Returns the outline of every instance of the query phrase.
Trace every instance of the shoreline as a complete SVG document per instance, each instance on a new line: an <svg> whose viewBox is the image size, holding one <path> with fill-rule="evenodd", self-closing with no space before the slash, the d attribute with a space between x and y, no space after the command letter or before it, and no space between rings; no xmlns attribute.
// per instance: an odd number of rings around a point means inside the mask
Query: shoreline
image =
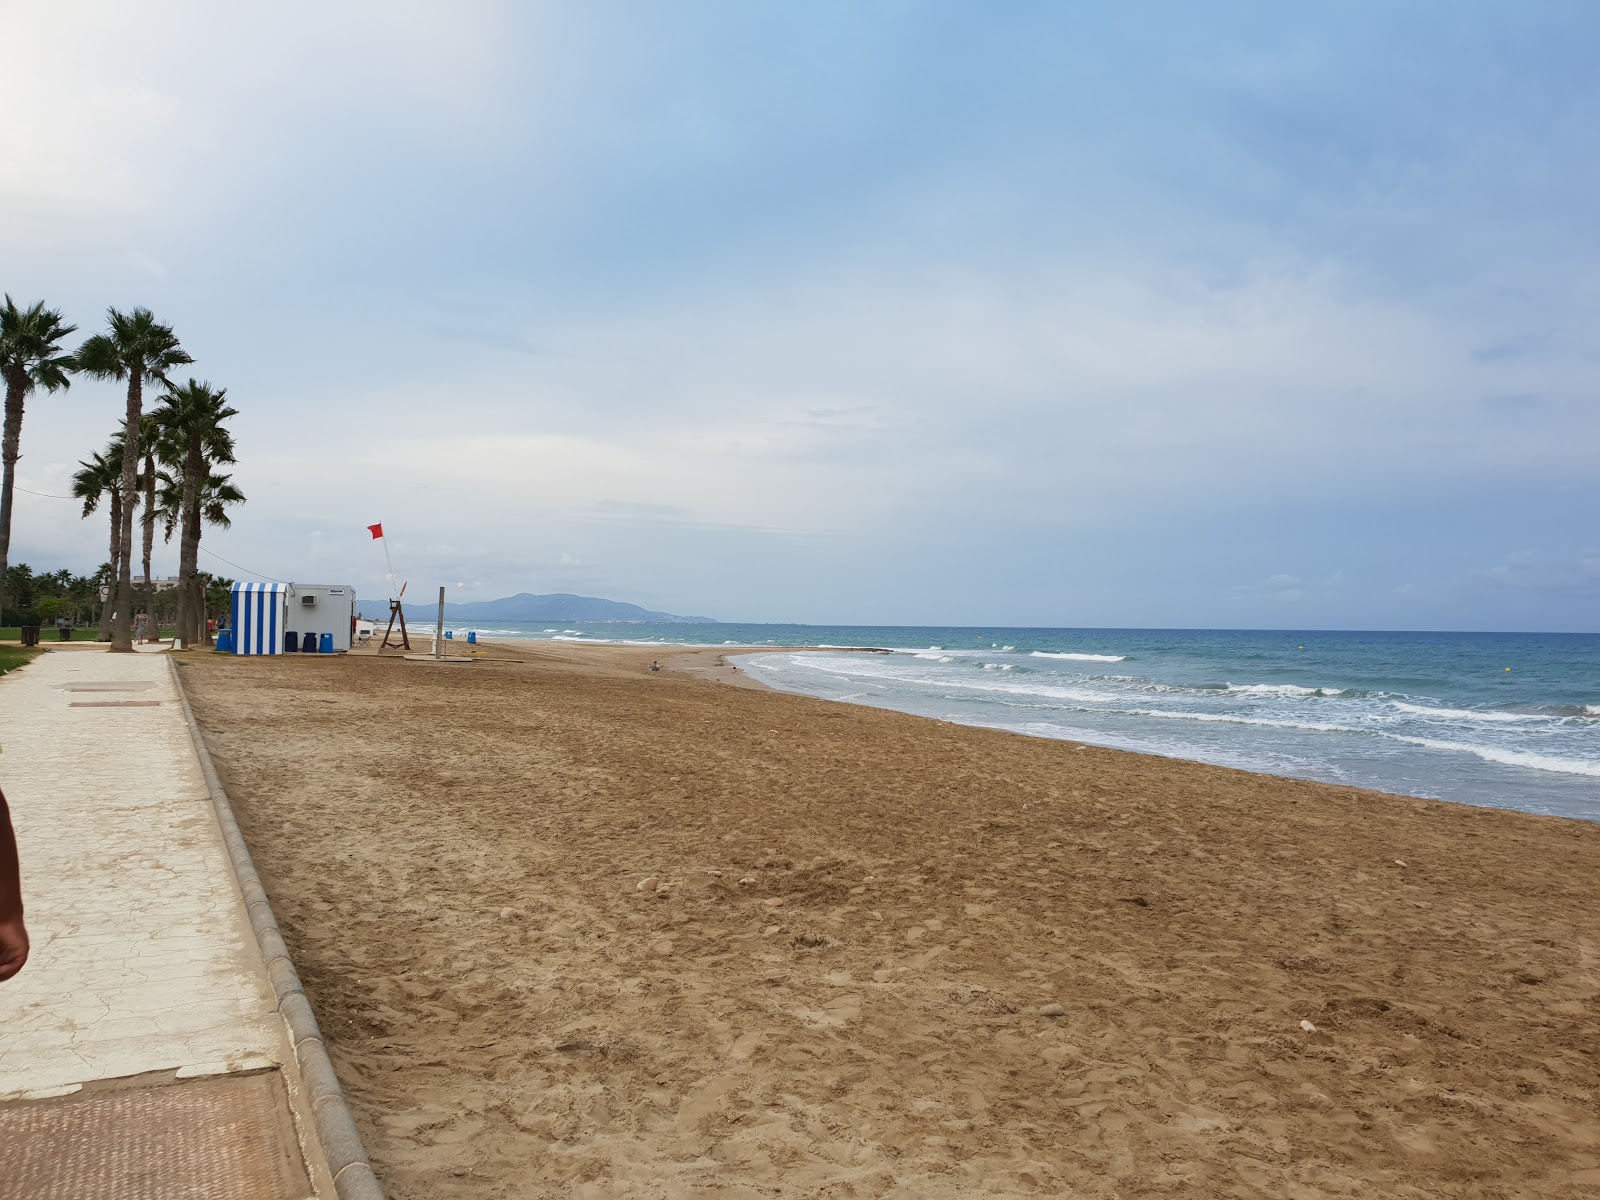
<svg viewBox="0 0 1600 1200"><path fill-rule="evenodd" d="M1589 818L1439 797L1421 796L1411 793L1233 766L1146 749L1134 749L1078 738L1058 737L1012 729L955 721L884 705L865 704L776 687L747 670L737 669L726 658L771 653L835 653L862 652L864 647L767 646L684 647L656 648L613 643L572 641L557 644L562 647L639 651L646 669L649 656L660 660L663 671L728 685L834 705L896 713L912 719L1023 738L1032 741L1089 747L1102 751L1187 764L1298 784L1311 784L1395 799L1514 814L1525 817L1596 824ZM498 643L531 648L548 647L553 643L532 639L497 639Z"/></svg>
<svg viewBox="0 0 1600 1200"><path fill-rule="evenodd" d="M1589 1195L1597 1177L1600 963L1600 830L1589 823L1423 800L955 724L732 683L707 674L726 647L652 675L659 647L499 645L457 672L372 655L302 662L185 654L179 666L375 1165L395 1197L483 1200L521 1188L608 1199L641 1194L1011 1196L1120 1193L1457 1195L1465 1180L1488 1194Z"/></svg>

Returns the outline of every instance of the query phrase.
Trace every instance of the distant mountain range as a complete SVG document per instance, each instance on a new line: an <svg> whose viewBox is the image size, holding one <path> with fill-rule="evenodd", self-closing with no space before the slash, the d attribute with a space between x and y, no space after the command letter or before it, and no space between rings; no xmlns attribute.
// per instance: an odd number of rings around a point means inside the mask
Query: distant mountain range
<svg viewBox="0 0 1600 1200"><path fill-rule="evenodd" d="M648 610L634 604L601 598L564 594L520 594L493 600L445 604L445 618L452 621L574 622L578 621L628 623L715 623L715 619L703 616L685 616ZM407 621L426 620L437 616L437 604L406 602L405 607ZM370 602L361 606L374 617L382 615Z"/></svg>

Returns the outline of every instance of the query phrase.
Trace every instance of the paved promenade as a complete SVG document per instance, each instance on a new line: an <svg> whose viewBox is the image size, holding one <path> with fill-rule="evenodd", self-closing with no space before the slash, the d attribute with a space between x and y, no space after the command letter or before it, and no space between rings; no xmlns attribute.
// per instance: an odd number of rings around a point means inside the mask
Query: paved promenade
<svg viewBox="0 0 1600 1200"><path fill-rule="evenodd" d="M314 1148L308 1155L294 1061L187 730L169 664L161 653L115 654L88 648L54 650L0 679L0 776L17 828L33 954L22 974L0 987L0 1143L6 1144L5 1196L232 1197L267 1200L334 1194ZM130 1184L126 1164L151 1153L169 1176Z"/></svg>

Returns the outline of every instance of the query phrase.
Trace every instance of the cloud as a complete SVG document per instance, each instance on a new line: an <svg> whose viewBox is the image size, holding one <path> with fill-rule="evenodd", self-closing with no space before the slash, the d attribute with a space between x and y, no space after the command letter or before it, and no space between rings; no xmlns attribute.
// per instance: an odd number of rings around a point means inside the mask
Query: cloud
<svg viewBox="0 0 1600 1200"><path fill-rule="evenodd" d="M1473 572L1472 581L1477 587L1503 593L1529 592L1558 595L1600 601L1600 548L1591 547L1586 549L1560 551L1522 550L1507 554L1498 564Z"/></svg>
<svg viewBox="0 0 1600 1200"><path fill-rule="evenodd" d="M48 297L88 330L106 304L150 303L241 407L239 483L252 498L216 551L276 575L343 564L381 591L384 569L360 527L383 518L409 578L462 581L472 593L590 589L676 611L940 619L1265 620L1471 620L1471 606L1523 624L1577 611L1583 567L1507 560L1532 527L1547 547L1582 545L1600 432L1592 212L1600 181L1587 148L1600 100L1590 63L1600 21L1579 15L1275 13L1231 5L1149 21L1114 9L1068 17L1046 5L995 12L835 6L782 11L488 4L283 6L258 12L199 4L42 6L14 15L10 67L0 81L1 253L14 295ZM28 410L23 478L52 492L116 423L121 392L87 381ZM16 550L28 559L98 562L104 532L69 503L19 496Z"/></svg>

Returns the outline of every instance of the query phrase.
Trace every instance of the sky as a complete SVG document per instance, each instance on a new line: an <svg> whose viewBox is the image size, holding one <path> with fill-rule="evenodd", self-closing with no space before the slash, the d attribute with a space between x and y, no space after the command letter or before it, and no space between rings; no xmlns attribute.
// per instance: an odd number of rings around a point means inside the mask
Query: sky
<svg viewBox="0 0 1600 1200"><path fill-rule="evenodd" d="M735 621L1040 626L1600 630L1600 84L1600 8L1584 3L1005 3L357 3L4 3L8 51L0 82L0 291L60 308L87 336L111 307L150 306L197 359L189 374L229 389L247 504L203 541L202 566L230 577L352 583L376 612L389 588L377 520L409 596L576 592ZM11 561L86 571L105 559L107 523L62 499L77 461L104 444L123 411L120 386L86 379L28 404Z"/></svg>

